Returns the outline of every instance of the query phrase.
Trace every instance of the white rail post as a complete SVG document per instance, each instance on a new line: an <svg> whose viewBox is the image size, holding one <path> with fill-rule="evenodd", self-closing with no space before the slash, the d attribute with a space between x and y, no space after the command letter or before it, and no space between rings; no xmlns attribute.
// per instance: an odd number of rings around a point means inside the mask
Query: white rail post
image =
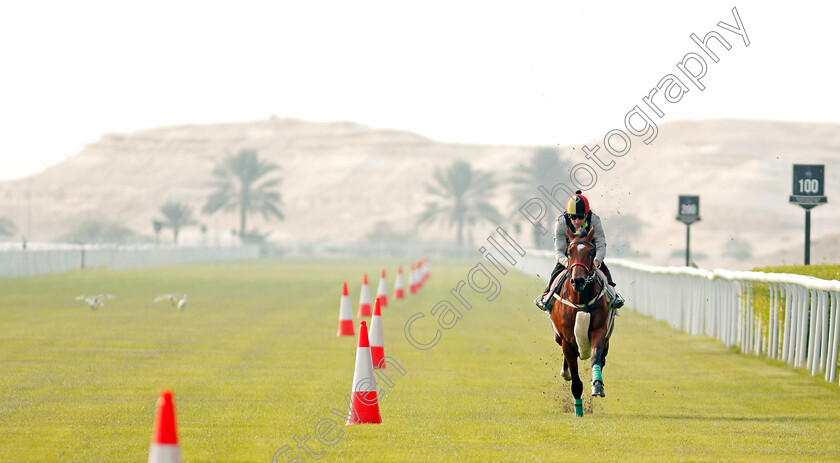
<svg viewBox="0 0 840 463"><path fill-rule="evenodd" d="M819 291L810 290L809 327L809 332L807 356L807 369L812 371L812 376L816 374L815 366L818 362L818 353L820 344L819 333L821 327L819 325Z"/></svg>
<svg viewBox="0 0 840 463"><path fill-rule="evenodd" d="M778 297L777 289L777 285L774 283L769 284L770 292L770 299L768 335L768 356L771 358L776 358L777 354L777 348L776 350L778 335L777 324L777 295Z"/></svg>
<svg viewBox="0 0 840 463"><path fill-rule="evenodd" d="M793 366L796 341L796 330L799 308L798 300L799 292L793 284L786 284L787 291L786 306L786 322L785 347L783 360L787 362L789 365Z"/></svg>
<svg viewBox="0 0 840 463"><path fill-rule="evenodd" d="M840 293L836 292L831 292L831 307L830 328L832 333L832 339L828 364L826 370L826 380L830 382L834 382L836 377L838 358L838 350L840 350L840 320L837 319L840 315Z"/></svg>
<svg viewBox="0 0 840 463"><path fill-rule="evenodd" d="M777 311L776 315L777 319L776 328L776 354L774 358L778 359L782 359L782 354L781 341L784 335L784 324L781 318L783 309L782 305L784 301L784 285L779 283L776 287L777 293L777 298L776 305Z"/></svg>
<svg viewBox="0 0 840 463"><path fill-rule="evenodd" d="M730 297L730 292L731 286L728 281L719 279L715 281L720 293L721 302L720 315L718 322L719 330L718 338L723 341L724 345L729 346L728 327L727 319L728 313L728 308Z"/></svg>
<svg viewBox="0 0 840 463"><path fill-rule="evenodd" d="M756 282L754 285L753 302L753 317L755 325L754 336L754 342L753 351L755 355L760 355L763 349L762 345L764 342L762 331L766 323L766 322L763 318L763 312L757 310L755 305L758 300L758 286Z"/></svg>
<svg viewBox="0 0 840 463"><path fill-rule="evenodd" d="M788 362L790 365L795 367L796 352L798 339L801 303L800 304L801 292L798 286L792 284L790 287L792 293L791 306L791 321L790 340L788 358Z"/></svg>
<svg viewBox="0 0 840 463"><path fill-rule="evenodd" d="M730 341L729 346L736 346L738 342L738 334L740 303L740 286L739 282L732 280L734 281L730 281L732 288L731 290L730 309L728 316L729 330L729 337Z"/></svg>
<svg viewBox="0 0 840 463"><path fill-rule="evenodd" d="M738 344L742 353L746 353L747 335L747 318L746 314L747 308L747 288L745 287L746 283L738 281L739 289L739 298L738 321Z"/></svg>
<svg viewBox="0 0 840 463"><path fill-rule="evenodd" d="M820 294L821 306L820 310L821 332L821 341L820 354L819 371L821 372L825 371L827 364L830 340L830 333L829 328L830 318L830 294L826 291L821 291Z"/></svg>
<svg viewBox="0 0 840 463"><path fill-rule="evenodd" d="M750 351L750 340L752 333L752 324L750 296L751 284L745 281L742 285L743 292L741 316L742 318L742 328L741 351L742 353L746 353Z"/></svg>
<svg viewBox="0 0 840 463"><path fill-rule="evenodd" d="M722 331L720 326L723 313L723 300L724 298L722 285L716 280L710 281L710 283L716 296L717 304L717 308L715 311L715 319L714 323L715 337L716 337L722 340L724 339L721 335Z"/></svg>
<svg viewBox="0 0 840 463"><path fill-rule="evenodd" d="M793 289L795 293L795 301L793 325L791 351L791 359L792 365L795 369L799 366L798 361L800 354L801 347L800 346L802 337L801 334L802 318L803 308L802 304L803 298L802 290L798 285L794 285Z"/></svg>
<svg viewBox="0 0 840 463"><path fill-rule="evenodd" d="M810 303L810 296L809 292L806 288L799 286L798 291L800 292L799 309L797 324L797 340L794 364L795 368L802 368L805 364L807 349L807 338L809 326L808 323L808 315Z"/></svg>

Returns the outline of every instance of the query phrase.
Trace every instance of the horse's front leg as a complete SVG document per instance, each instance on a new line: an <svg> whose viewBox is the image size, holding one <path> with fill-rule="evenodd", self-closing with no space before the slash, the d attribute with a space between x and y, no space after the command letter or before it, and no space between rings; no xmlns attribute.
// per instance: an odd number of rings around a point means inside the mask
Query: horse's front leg
<svg viewBox="0 0 840 463"><path fill-rule="evenodd" d="M583 417L582 396L583 385L579 376L577 359L578 351L574 343L566 339L562 344L565 360L572 379L571 388L574 397L575 411L575 416Z"/></svg>
<svg viewBox="0 0 840 463"><path fill-rule="evenodd" d="M592 356L591 360L592 370L592 396L605 397L604 386L602 376L602 369L604 365L604 358L606 354L606 326L590 332L590 338L592 345Z"/></svg>
<svg viewBox="0 0 840 463"><path fill-rule="evenodd" d="M565 357L565 352L564 354L564 363L561 369L561 376L564 380L569 381L572 379L570 371L569 372L568 362ZM562 347L562 338L555 333L555 342Z"/></svg>

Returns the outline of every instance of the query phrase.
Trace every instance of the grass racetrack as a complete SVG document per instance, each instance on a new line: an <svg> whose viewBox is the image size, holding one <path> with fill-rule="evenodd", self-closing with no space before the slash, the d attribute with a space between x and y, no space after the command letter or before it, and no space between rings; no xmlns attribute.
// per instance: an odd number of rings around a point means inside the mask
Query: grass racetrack
<svg viewBox="0 0 840 463"><path fill-rule="evenodd" d="M3 461L120 462L147 460L158 392L165 387L173 390L181 449L186 462L324 461L840 461L840 387L776 362L737 354L710 338L689 336L623 308L620 312L604 372L606 398L589 398L590 363L582 361L586 416L574 417L569 384L558 377L563 353L553 340L547 318L530 302L544 283L513 271L499 278L500 294L492 301L465 286L460 294L473 306L430 350L418 350L406 341L403 325L415 312L426 314L412 325L415 338L429 343L437 326L430 310L441 300L455 301L450 292L478 261L432 261L432 276L418 294L383 308L385 352L404 368L405 376L389 365L385 370L392 387L380 382L380 409L384 424L347 426L331 410L347 414L345 395L351 390L357 337L336 337L341 282L348 281L357 331L359 291L363 272L371 276L371 293L375 295L380 269L387 268L390 292L397 264L407 267L408 261L259 261L207 265L190 265L127 271L87 270L45 277L0 280L0 455ZM151 303L155 295L186 292L190 302L181 313L167 302ZM96 312L74 299L78 294L116 294ZM341 427L317 427L328 419L341 422ZM326 445L315 439L318 429Z"/></svg>

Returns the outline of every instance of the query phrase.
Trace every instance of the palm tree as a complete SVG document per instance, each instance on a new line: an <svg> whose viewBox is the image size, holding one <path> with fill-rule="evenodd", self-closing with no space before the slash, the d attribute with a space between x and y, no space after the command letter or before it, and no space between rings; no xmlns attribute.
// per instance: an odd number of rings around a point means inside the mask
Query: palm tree
<svg viewBox="0 0 840 463"><path fill-rule="evenodd" d="M17 227L12 220L6 217L0 217L0 237L5 237L14 235L17 231Z"/></svg>
<svg viewBox="0 0 840 463"><path fill-rule="evenodd" d="M156 219L153 219L153 228L155 236L155 244L158 245L159 243L159 235L164 226L164 222L161 221Z"/></svg>
<svg viewBox="0 0 840 463"><path fill-rule="evenodd" d="M211 185L216 188L207 201L203 208L204 213L212 214L221 209L228 211L238 211L240 220L239 237L244 240L246 236L246 229L247 217L249 213L259 212L267 219L273 216L283 221L284 217L279 208L282 204L281 194L276 188L280 185L281 179L276 177L267 179L262 177L280 168L275 163L259 159L256 150L242 150L236 155L228 155L214 169L212 173L215 178Z"/></svg>
<svg viewBox="0 0 840 463"><path fill-rule="evenodd" d="M473 170L470 163L461 160L456 160L444 171L438 166L435 170L433 176L434 182L426 185L427 191L437 198L427 203L426 208L418 217L418 225L438 221L457 226L457 240L459 244L463 244L463 231L465 225L471 226L483 219L493 222L498 222L501 218L500 214L490 203L487 199L495 187L491 173Z"/></svg>
<svg viewBox="0 0 840 463"><path fill-rule="evenodd" d="M183 203L170 201L166 203L161 207L160 211L164 218L163 225L172 228L173 232L173 243L177 244L179 232L182 227L197 223L193 217L193 208Z"/></svg>
<svg viewBox="0 0 840 463"><path fill-rule="evenodd" d="M512 200L514 201L517 213L520 207L528 200L538 195L538 188L541 184L550 190L560 179L567 178L571 165L560 157L559 149L551 147L541 147L534 151L527 165L521 165L516 168L514 177L510 180L518 186L512 191ZM535 246L539 249L550 247L553 241L553 222L557 217L549 209L541 223L550 232L546 234L541 233L540 229L535 224L533 232Z"/></svg>

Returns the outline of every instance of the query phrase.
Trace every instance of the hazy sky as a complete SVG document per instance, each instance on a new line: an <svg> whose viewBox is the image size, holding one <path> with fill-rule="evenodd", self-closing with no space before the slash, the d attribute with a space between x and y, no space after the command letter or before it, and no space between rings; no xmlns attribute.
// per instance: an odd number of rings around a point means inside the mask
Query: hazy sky
<svg viewBox="0 0 840 463"><path fill-rule="evenodd" d="M835 2L700 1L576 2L447 2L335 1L144 2L73 1L69 2L5 2L0 8L0 55L2 62L0 93L0 179L19 177L71 156L106 132L129 132L163 125L254 120L274 115L321 121L352 120L374 127L406 129L444 141L525 144L577 144L601 137L611 129L623 127L624 117L667 73L682 76L676 65L688 52L702 53L689 36L715 30L732 45L728 52L717 43L710 45L721 60L707 63L702 92L693 85L678 103L662 105L665 116L656 120L729 117L840 122L837 57L839 8ZM747 48L741 36L716 26L721 21L736 26L731 8L736 7L750 42Z"/></svg>

